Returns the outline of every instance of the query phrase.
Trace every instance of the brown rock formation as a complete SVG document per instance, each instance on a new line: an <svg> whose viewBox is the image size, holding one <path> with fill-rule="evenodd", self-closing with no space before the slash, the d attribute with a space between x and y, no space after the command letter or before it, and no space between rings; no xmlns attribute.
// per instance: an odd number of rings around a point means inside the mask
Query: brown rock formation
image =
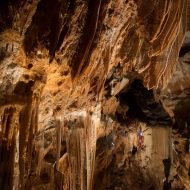
<svg viewBox="0 0 190 190"><path fill-rule="evenodd" d="M189 169L188 150L186 142L186 151L180 149L184 144L183 137L189 142L189 71L189 49L188 33L182 49L182 44L185 33L189 28L189 0L183 0L50 0L0 0L0 189L5 190L30 189L87 190L98 189L103 190L146 189L163 189L163 177L172 179L172 189L183 188L188 190L190 184L188 175ZM171 127L173 125L171 117L175 117L178 131L173 137ZM168 168L161 162L171 158L172 166L167 177ZM182 153L175 155L172 150L173 144L177 146ZM185 134L178 144L178 138ZM177 140L172 144L172 137ZM177 66L180 51L180 61ZM138 134L143 131L143 137ZM178 169L173 169L176 164Z"/></svg>

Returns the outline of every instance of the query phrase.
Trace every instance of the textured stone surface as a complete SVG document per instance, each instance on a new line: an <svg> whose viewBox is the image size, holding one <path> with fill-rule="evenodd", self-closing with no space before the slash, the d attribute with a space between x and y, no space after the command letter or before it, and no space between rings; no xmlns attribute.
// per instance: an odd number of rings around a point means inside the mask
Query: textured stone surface
<svg viewBox="0 0 190 190"><path fill-rule="evenodd" d="M141 189L163 189L164 168L161 160L171 157L178 166L178 170L172 168L170 179L177 178L172 184L172 188L189 188L188 165L188 153L181 150L181 140L178 148L182 153L173 158L171 148L173 139L178 139L184 132L188 140L189 112L189 33L186 34L186 40L181 50L184 34L189 28L189 1L185 0L84 0L26 0L10 1L2 0L0 4L0 163L0 189L58 189L83 190L100 189L104 190ZM139 144L137 133L142 130L150 130L151 132L144 135L146 147L145 151ZM178 130L173 138L170 128L173 122L171 118L175 118ZM132 150L135 145L139 149L136 155ZM179 50L181 62L177 65ZM159 146L159 140L163 142L163 146ZM156 176L155 174L156 168L160 168ZM158 156L153 155L156 149ZM184 161L188 166L183 166ZM181 155L185 156L183 161Z"/></svg>

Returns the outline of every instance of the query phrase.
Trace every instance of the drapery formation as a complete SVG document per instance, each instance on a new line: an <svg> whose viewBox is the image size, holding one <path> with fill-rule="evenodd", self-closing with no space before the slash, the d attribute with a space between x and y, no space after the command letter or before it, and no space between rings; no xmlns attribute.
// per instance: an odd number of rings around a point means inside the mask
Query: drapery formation
<svg viewBox="0 0 190 190"><path fill-rule="evenodd" d="M70 171L68 176L64 176L64 179L68 177L67 183L69 180L69 185L67 184L63 189L69 188L74 190L81 189L88 190L92 189L95 164L97 134L100 123L100 110L97 110L101 107L97 106L99 107L89 110L79 110L67 113L63 116L60 116L60 120L59 125L57 133L58 134L57 139L58 142L57 147L57 156L58 154L57 160L58 162L56 163L58 171L59 171L64 175L65 170L61 166L65 160L63 159L68 159L68 165L66 169ZM63 158L60 158L61 139L64 139L66 143L67 157L63 154Z"/></svg>
<svg viewBox="0 0 190 190"><path fill-rule="evenodd" d="M0 2L0 163L0 186L4 189L39 189L45 188L49 189L92 190L96 180L94 179L96 160L96 150L100 151L96 144L99 138L97 130L101 128L101 136L104 143L105 129L104 117L113 119L117 124L111 125L111 129L119 125L124 121L132 119L127 117L130 99L125 105L121 105L120 93L128 91L135 79L141 80L146 88L160 90L167 85L178 61L178 55L186 29L189 28L189 0L85 0L68 0L64 1L54 0L4 1ZM147 105L141 107L145 116L150 105L156 105L149 99ZM129 127L131 123L125 124Z"/></svg>

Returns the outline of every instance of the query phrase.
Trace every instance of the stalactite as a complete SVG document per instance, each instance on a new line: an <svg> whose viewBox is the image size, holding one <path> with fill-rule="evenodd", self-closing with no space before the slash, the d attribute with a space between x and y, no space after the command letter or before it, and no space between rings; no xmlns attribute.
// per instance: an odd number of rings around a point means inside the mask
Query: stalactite
<svg viewBox="0 0 190 190"><path fill-rule="evenodd" d="M24 188L25 180L27 179L27 175L26 170L27 170L26 166L27 148L27 142L29 134L29 128L31 120L31 99L25 107L21 110L19 119L20 121L20 127L19 144L19 163L20 177L20 181L21 189Z"/></svg>
<svg viewBox="0 0 190 190"><path fill-rule="evenodd" d="M20 174L19 169L19 136L18 123L17 126L17 131L15 135L15 151L14 156L15 154L14 161L14 166L13 181L13 190L18 190L19 188L19 178Z"/></svg>
<svg viewBox="0 0 190 190"><path fill-rule="evenodd" d="M57 152L57 156L56 161L57 159L56 164L56 169L60 168L59 167L59 161L60 157L61 147L62 133L60 124L60 120L58 124L57 123L57 127L56 134L57 132L56 137L57 142L56 146Z"/></svg>
<svg viewBox="0 0 190 190"><path fill-rule="evenodd" d="M84 189L84 190L88 187L86 187L85 169L85 137L85 131L84 127L83 118L87 114L84 112L80 113L81 112L75 113L73 114L78 114L78 116L72 116L72 113L66 117L63 118L64 124L64 129L63 129L66 140L70 170L70 189L76 190L79 189ZM68 122L64 120L68 118ZM64 130L68 130L67 132ZM69 127L68 128L68 129L65 128Z"/></svg>
<svg viewBox="0 0 190 190"><path fill-rule="evenodd" d="M14 182L16 177L18 180L18 175L16 174L16 170L18 166L18 163L16 163L16 158L19 154L15 151L18 147L17 141L16 136L17 138L19 128L18 127L18 119L19 107L6 106L3 110L1 107L2 112L1 113L1 121L0 128L1 133L0 142L0 162L2 163L0 167L0 186L4 189L12 189L14 186Z"/></svg>
<svg viewBox="0 0 190 190"><path fill-rule="evenodd" d="M66 140L68 156L70 171L70 189L75 190L81 189L82 190L92 190L94 170L95 164L96 147L97 135L97 130L99 126L100 122L100 109L98 105L96 108L92 108L86 111L81 111L71 112L64 115L60 117L61 126L63 133L63 138ZM57 138L58 138L59 148L61 143L60 138L61 131ZM57 131L60 131L59 127Z"/></svg>
<svg viewBox="0 0 190 190"><path fill-rule="evenodd" d="M123 103L120 95L130 91L135 79L141 79L143 88L155 89L155 92L162 90L168 83L178 61L178 55L186 29L189 28L188 18L189 0L87 0L27 0L10 1L2 0L0 4L0 152L0 179L0 189L39 189L90 190L99 188L96 183L103 175L106 182L99 189L122 189L127 187L116 186L126 182L117 181L114 171L123 179L122 175L127 176L127 166L128 158L139 162L132 164L131 175L134 168L140 171L137 175L141 176L142 165L147 162L140 160L144 157L136 150L128 153L128 142L131 149L139 144L135 132L130 137L130 130L126 133L125 129L136 128L130 122L139 118L156 124L171 122L163 113L151 110L156 107L162 107L160 103L155 103L155 97L147 92L141 98L142 92L127 95L128 101L123 96ZM152 150L157 149L161 158L173 160L171 153L171 135L163 128L157 131L153 131L151 140ZM153 159L158 160L158 155L152 155L153 161L161 178L160 165ZM188 129L181 127L181 132ZM134 91L138 89L138 85L134 87ZM98 134L100 129L102 135L98 136ZM158 132L163 139L158 138ZM152 176L157 175L148 171ZM104 176L103 169L107 170ZM149 97L147 103L145 97ZM156 141L161 141L159 145ZM162 142L163 147L159 147Z"/></svg>

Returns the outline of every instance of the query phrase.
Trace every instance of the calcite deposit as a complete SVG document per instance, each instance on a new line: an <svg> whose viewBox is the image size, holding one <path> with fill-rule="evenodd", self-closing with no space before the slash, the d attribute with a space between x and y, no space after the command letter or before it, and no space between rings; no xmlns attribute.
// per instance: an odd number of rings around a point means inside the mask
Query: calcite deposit
<svg viewBox="0 0 190 190"><path fill-rule="evenodd" d="M190 0L16 0L0 0L0 190L7 190L142 190L190 190L190 158L189 151L190 129L190 44Z"/></svg>

